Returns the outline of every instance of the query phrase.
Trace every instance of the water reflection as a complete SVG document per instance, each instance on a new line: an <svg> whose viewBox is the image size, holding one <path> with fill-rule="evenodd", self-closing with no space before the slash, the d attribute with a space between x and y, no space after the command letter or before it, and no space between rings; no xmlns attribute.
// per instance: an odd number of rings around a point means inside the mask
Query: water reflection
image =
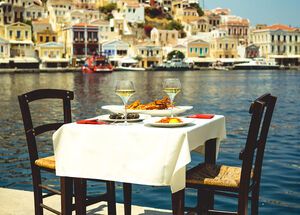
<svg viewBox="0 0 300 215"><path fill-rule="evenodd" d="M175 99L176 105L194 105L193 113L216 113L226 115L228 138L222 145L219 157L219 162L239 165L238 154L245 142L245 136L247 132L249 120L247 111L251 100L266 92L270 92L279 97L270 131L270 137L267 145L262 178L261 209L261 214L268 214L272 211L285 211L284 214L296 214L300 209L298 204L300 200L299 172L300 162L299 158L300 118L299 108L300 104L300 73L291 71L202 71L198 72L192 71L185 72L114 72L110 74L94 74L86 75L78 73L4 74L0 74L0 154L1 158L0 163L0 186L32 190L27 150L19 107L17 100L17 95L32 90L42 88L53 88L74 90L75 96L72 106L74 120L106 113L100 106L111 104L122 104L119 98L114 92L114 85L117 79L130 79L135 83L136 93L130 100L131 102L137 99L147 102L162 98L165 94L162 90L162 81L166 78L176 77L181 81L183 90ZM133 204L170 208L168 188L155 188L144 186L134 186ZM36 120L55 119L58 115L59 106L52 104L49 100L33 106ZM42 151L45 155L52 151L51 133L39 140ZM221 206L228 207L226 198L217 199L217 207ZM194 201L195 193L187 191L187 203ZM203 159L197 155L193 155L193 165ZM117 186L117 196L120 201L122 193L120 185ZM55 180L50 177L50 182L56 184Z"/></svg>

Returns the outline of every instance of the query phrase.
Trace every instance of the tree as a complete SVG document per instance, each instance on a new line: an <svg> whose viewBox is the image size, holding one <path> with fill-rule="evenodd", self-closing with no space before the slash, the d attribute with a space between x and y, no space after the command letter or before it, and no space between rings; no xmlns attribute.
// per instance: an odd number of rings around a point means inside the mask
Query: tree
<svg viewBox="0 0 300 215"><path fill-rule="evenodd" d="M162 12L161 8L151 7L146 7L145 10L145 14L150 17L153 18L162 17L163 15L163 10Z"/></svg>
<svg viewBox="0 0 300 215"><path fill-rule="evenodd" d="M195 3L191 3L190 6L197 9L197 12L199 16L203 16L204 14L203 10L202 9L199 5L200 4Z"/></svg>
<svg viewBox="0 0 300 215"><path fill-rule="evenodd" d="M167 30L174 30L174 29L179 31L183 30L184 27L183 26L181 23L173 20L174 21L169 22L166 27Z"/></svg>
<svg viewBox="0 0 300 215"><path fill-rule="evenodd" d="M169 54L168 52L167 59L170 60L173 58L177 58L184 59L185 57L185 56L182 52L175 50L173 52L172 50Z"/></svg>
<svg viewBox="0 0 300 215"><path fill-rule="evenodd" d="M100 13L109 14L114 10L117 9L117 4L115 3L110 3L102 7L99 7L99 11Z"/></svg>

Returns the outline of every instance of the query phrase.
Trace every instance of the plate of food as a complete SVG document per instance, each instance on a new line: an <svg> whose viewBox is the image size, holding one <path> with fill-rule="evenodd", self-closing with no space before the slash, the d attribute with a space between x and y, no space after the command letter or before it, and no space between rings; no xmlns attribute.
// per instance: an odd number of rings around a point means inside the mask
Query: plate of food
<svg viewBox="0 0 300 215"><path fill-rule="evenodd" d="M125 115L122 113L113 113L111 114L101 115L97 117L98 120L112 122L124 122L125 120ZM146 119L151 117L150 115L134 113L128 113L127 116L127 122L137 122L142 121Z"/></svg>
<svg viewBox="0 0 300 215"><path fill-rule="evenodd" d="M156 100L152 102L144 104L139 100L137 100L127 106L127 112L129 113L133 113L148 114L152 116L170 116L172 111L174 115L177 115L186 112L187 110L191 110L194 106L174 106L173 108L168 97L164 97L164 98L160 100ZM102 109L108 110L114 113L124 113L124 106L120 105L105 105L107 106L102 106Z"/></svg>
<svg viewBox="0 0 300 215"><path fill-rule="evenodd" d="M182 127L187 125L193 122L194 120L189 118L177 117L153 117L144 121L145 126L146 125L149 125L157 127Z"/></svg>

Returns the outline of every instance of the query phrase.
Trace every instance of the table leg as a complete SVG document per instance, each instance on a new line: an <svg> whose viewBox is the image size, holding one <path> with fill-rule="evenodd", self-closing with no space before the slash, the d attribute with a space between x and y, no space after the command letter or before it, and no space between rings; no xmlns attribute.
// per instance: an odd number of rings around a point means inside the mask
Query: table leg
<svg viewBox="0 0 300 215"><path fill-rule="evenodd" d="M73 182L72 178L68 177L60 177L61 196L61 214L64 215L71 215L72 213L72 190Z"/></svg>
<svg viewBox="0 0 300 215"><path fill-rule="evenodd" d="M125 215L131 215L131 211L132 197L132 184L128 183L123 183L123 187L124 203L124 209Z"/></svg>
<svg viewBox="0 0 300 215"><path fill-rule="evenodd" d="M184 215L184 202L185 198L184 193L185 193L185 189L181 189L183 190L180 190L174 193L172 193L172 207L173 215Z"/></svg>
<svg viewBox="0 0 300 215"><path fill-rule="evenodd" d="M74 188L75 198L76 214L79 215L86 215L86 179L78 178L74 178Z"/></svg>

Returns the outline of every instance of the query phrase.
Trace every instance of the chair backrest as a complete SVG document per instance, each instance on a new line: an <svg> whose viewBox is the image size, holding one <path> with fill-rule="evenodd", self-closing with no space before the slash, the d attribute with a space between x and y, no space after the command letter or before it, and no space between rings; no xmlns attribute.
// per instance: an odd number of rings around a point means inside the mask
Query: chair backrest
<svg viewBox="0 0 300 215"><path fill-rule="evenodd" d="M74 93L71 91L56 89L38 89L18 96L19 103L23 120L25 132L29 153L31 166L33 166L35 161L39 158L38 155L36 136L37 136L46 132L51 131L57 130L61 126L66 123L70 123L72 121L71 114L71 101L74 97ZM63 102L63 114L64 118L63 122L43 124L36 127L33 126L32 116L29 104L30 103L37 100L41 100L42 99L56 99Z"/></svg>
<svg viewBox="0 0 300 215"><path fill-rule="evenodd" d="M272 117L273 112L277 98L269 94L264 94L253 102L250 107L249 112L252 115L249 128L248 133L247 139L245 147L240 154L240 158L242 161L242 168L240 188L240 195L244 194L248 196L248 191L250 186L254 186L255 184L259 186L260 182L261 172L265 146ZM251 173L253 176L251 181Z"/></svg>

